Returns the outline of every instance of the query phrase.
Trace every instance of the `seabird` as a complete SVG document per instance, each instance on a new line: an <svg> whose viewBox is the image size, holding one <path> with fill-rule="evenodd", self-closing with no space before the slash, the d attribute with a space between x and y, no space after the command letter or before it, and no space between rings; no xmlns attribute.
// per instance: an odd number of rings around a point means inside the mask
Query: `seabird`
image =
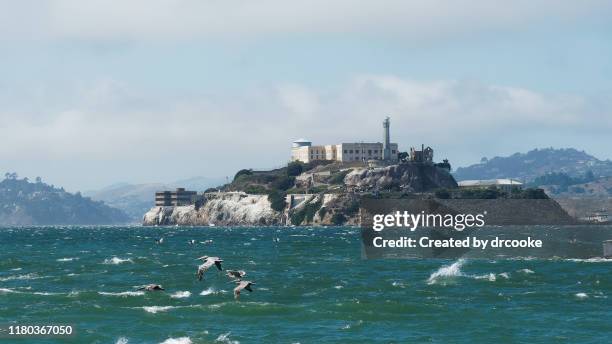
<svg viewBox="0 0 612 344"><path fill-rule="evenodd" d="M246 272L242 270L227 270L227 271L226 275L230 278L232 279L241 280L246 274Z"/></svg>
<svg viewBox="0 0 612 344"><path fill-rule="evenodd" d="M189 244L193 245L194 244L197 242L193 239L192 238L189 242Z"/></svg>
<svg viewBox="0 0 612 344"><path fill-rule="evenodd" d="M250 292L254 291L251 288L252 285L255 285L255 283L250 281L236 281L237 285L238 284L236 288L234 288L234 296L236 300L238 300L240 296L241 291L244 289L245 289Z"/></svg>
<svg viewBox="0 0 612 344"><path fill-rule="evenodd" d="M156 284L151 284L138 288L138 290L153 291L162 291L166 290L160 285Z"/></svg>
<svg viewBox="0 0 612 344"><path fill-rule="evenodd" d="M162 238L164 237L161 238L157 240L156 241L157 244L162 244L164 239Z"/></svg>
<svg viewBox="0 0 612 344"><path fill-rule="evenodd" d="M204 271L205 272L214 265L221 271L222 271L221 262L224 262L218 257L213 257L203 256L198 258L196 258L204 261L204 263L199 266L196 274L200 282L203 278Z"/></svg>

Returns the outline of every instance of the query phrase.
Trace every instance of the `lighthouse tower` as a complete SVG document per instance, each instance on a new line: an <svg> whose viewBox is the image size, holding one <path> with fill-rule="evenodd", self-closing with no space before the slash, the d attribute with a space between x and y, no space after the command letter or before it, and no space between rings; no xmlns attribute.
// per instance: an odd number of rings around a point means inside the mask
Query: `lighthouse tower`
<svg viewBox="0 0 612 344"><path fill-rule="evenodd" d="M391 156L390 137L390 117L387 116L383 122L384 139L383 144L383 161L387 161L391 160Z"/></svg>

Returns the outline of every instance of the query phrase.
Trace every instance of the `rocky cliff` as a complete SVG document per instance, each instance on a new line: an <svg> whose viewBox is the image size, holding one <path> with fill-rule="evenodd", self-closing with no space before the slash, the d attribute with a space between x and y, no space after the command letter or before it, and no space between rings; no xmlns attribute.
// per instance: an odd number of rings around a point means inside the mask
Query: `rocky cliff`
<svg viewBox="0 0 612 344"><path fill-rule="evenodd" d="M347 187L363 191L380 190L387 190L413 192L423 192L438 188L453 188L457 187L457 183L447 170L435 166L431 164L408 163L408 164L391 165L385 167L356 169L346 175L344 182Z"/></svg>
<svg viewBox="0 0 612 344"><path fill-rule="evenodd" d="M274 211L271 207L267 195L252 195L241 192L208 193L202 205L196 206L197 205L170 207L153 207L143 216L143 225L260 225L277 225L282 223L282 213Z"/></svg>
<svg viewBox="0 0 612 344"><path fill-rule="evenodd" d="M408 163L375 168L367 168L362 166L336 166L332 164L317 167L293 177L283 169L267 172L252 172L248 170L238 174L228 189L240 188L269 194L250 194L238 191L207 193L202 203L197 205L173 207L154 207L145 214L143 220L143 225L341 225L357 225L360 201L360 195L366 193L391 191L412 192L425 192L440 188L453 188L458 186L448 171L431 164ZM275 201L280 201L280 207L273 206L271 198ZM286 202L283 208L283 196Z"/></svg>

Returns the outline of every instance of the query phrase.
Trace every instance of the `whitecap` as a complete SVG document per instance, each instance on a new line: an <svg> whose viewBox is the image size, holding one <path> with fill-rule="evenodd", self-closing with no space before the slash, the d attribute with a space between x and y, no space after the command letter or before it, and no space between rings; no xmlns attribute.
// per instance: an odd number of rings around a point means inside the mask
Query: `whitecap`
<svg viewBox="0 0 612 344"><path fill-rule="evenodd" d="M581 293L576 293L575 296L580 299L584 299L589 297L588 296L586 293L580 292Z"/></svg>
<svg viewBox="0 0 612 344"><path fill-rule="evenodd" d="M191 344L192 342L190 338L188 337L181 337L177 338L169 338L159 344Z"/></svg>
<svg viewBox="0 0 612 344"><path fill-rule="evenodd" d="M104 260L103 264L107 264L116 265L126 262L130 262L131 263L133 262L131 258L124 259L117 257L112 257L112 258Z"/></svg>
<svg viewBox="0 0 612 344"><path fill-rule="evenodd" d="M119 337L115 344L128 344L128 339L124 337L120 337L120 339Z"/></svg>
<svg viewBox="0 0 612 344"><path fill-rule="evenodd" d="M428 284L435 284L440 280L452 278L462 276L461 268L466 260L460 259L450 265L442 266L436 271L432 273L428 279Z"/></svg>
<svg viewBox="0 0 612 344"><path fill-rule="evenodd" d="M68 257L64 258L60 258L55 261L62 262L66 262L80 259L77 257Z"/></svg>
<svg viewBox="0 0 612 344"><path fill-rule="evenodd" d="M186 298L190 296L191 296L191 292L187 291L178 291L173 294L169 296L172 298Z"/></svg>
<svg viewBox="0 0 612 344"><path fill-rule="evenodd" d="M5 277L0 278L0 281L23 280L27 280L36 279L45 278L45 276L38 276L37 274L33 273L28 273L30 274L18 275L13 275Z"/></svg>
<svg viewBox="0 0 612 344"><path fill-rule="evenodd" d="M218 342L232 344L239 344L240 342L235 340L231 340L229 337L231 334L231 332L226 332L228 333L221 334L216 338L215 342Z"/></svg>
<svg viewBox="0 0 612 344"><path fill-rule="evenodd" d="M140 296L145 294L145 292L143 291L134 291L114 292L105 292L101 291L103 292L98 292L98 294L108 296L118 296L122 297L133 296Z"/></svg>
<svg viewBox="0 0 612 344"><path fill-rule="evenodd" d="M16 268L11 269L11 271L19 271L23 269L20 267Z"/></svg>
<svg viewBox="0 0 612 344"><path fill-rule="evenodd" d="M155 314L156 313L161 312L165 312L176 307L172 306L143 306L142 309L144 309L146 312Z"/></svg>
<svg viewBox="0 0 612 344"><path fill-rule="evenodd" d="M200 295L205 296L213 294L215 294L218 292L213 288L212 287L207 289L206 289L201 292Z"/></svg>
<svg viewBox="0 0 612 344"><path fill-rule="evenodd" d="M502 278L508 279L510 278L508 273L506 272L502 272L504 273L499 274L499 276L504 277Z"/></svg>
<svg viewBox="0 0 612 344"><path fill-rule="evenodd" d="M603 263L612 262L612 259L608 258L594 257L595 258L581 259L568 259L568 261L578 262L597 263Z"/></svg>
<svg viewBox="0 0 612 344"><path fill-rule="evenodd" d="M496 281L496 275L492 273L490 273L488 274L476 276L472 276L476 279L485 279L492 282Z"/></svg>
<svg viewBox="0 0 612 344"><path fill-rule="evenodd" d="M533 274L534 272L535 271L526 268L522 269L521 269L516 272L520 272L526 274Z"/></svg>

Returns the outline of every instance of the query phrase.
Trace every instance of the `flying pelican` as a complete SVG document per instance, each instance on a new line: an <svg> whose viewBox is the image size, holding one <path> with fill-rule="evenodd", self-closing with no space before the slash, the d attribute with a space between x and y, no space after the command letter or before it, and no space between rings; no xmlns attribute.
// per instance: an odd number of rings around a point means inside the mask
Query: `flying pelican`
<svg viewBox="0 0 612 344"><path fill-rule="evenodd" d="M210 268L214 265L218 268L218 270L222 271L221 262L223 262L223 260L218 257L213 257L203 256L198 258L196 258L204 261L204 263L199 266L196 274L200 282L203 278L203 274Z"/></svg>
<svg viewBox="0 0 612 344"><path fill-rule="evenodd" d="M241 280L246 274L246 272L242 270L227 270L226 276L227 275L230 279Z"/></svg>
<svg viewBox="0 0 612 344"><path fill-rule="evenodd" d="M251 288L252 285L255 285L255 283L250 281L236 281L237 285L238 284L236 288L234 288L234 296L236 300L238 300L240 296L241 291L244 289L245 289L250 292L254 291Z"/></svg>
<svg viewBox="0 0 612 344"><path fill-rule="evenodd" d="M162 291L166 290L160 285L156 284L148 284L150 285L143 286L137 289L137 290L154 291Z"/></svg>

